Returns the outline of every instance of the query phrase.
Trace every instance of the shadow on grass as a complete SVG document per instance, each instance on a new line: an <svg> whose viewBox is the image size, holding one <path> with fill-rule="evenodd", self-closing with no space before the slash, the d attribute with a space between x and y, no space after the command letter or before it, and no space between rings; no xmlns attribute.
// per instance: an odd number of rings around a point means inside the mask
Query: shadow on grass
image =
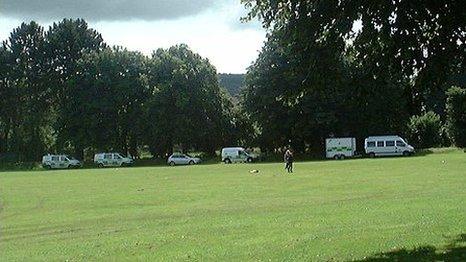
<svg viewBox="0 0 466 262"><path fill-rule="evenodd" d="M377 254L371 257L366 258L362 260L356 260L362 262L379 262L400 261L398 262L419 261L466 261L466 234L461 234L449 244L442 248L437 248L433 246L424 246L412 249L413 250L404 249L396 250Z"/></svg>

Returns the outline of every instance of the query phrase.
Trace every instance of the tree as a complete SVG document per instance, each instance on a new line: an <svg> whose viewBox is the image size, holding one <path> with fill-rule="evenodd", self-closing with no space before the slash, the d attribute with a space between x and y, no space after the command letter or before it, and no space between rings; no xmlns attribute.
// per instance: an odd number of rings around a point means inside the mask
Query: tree
<svg viewBox="0 0 466 262"><path fill-rule="evenodd" d="M9 151L9 144L10 132L12 128L11 117L11 112L15 107L13 102L11 80L10 76L12 63L11 58L11 53L3 43L0 47L0 153L4 153Z"/></svg>
<svg viewBox="0 0 466 262"><path fill-rule="evenodd" d="M406 91L409 95L410 114L419 113L423 106L441 112L445 101L441 94L452 76L465 73L465 67L466 23L464 19L464 10L462 1L452 0L430 1L362 1L350 0L346 1L286 0L273 1L243 0L244 4L250 8L249 18L258 17L263 21L264 26L275 31L286 31L289 36L287 43L301 47L303 51L309 51L308 47L313 45L315 40L322 42L336 42L341 47L333 49L336 53L343 51L342 46L344 40L356 49L356 60L372 60L372 68L383 67L383 63L389 63L394 73L406 79L412 80L412 86ZM374 50L371 46L380 44L376 42L381 42L381 48ZM361 28L353 27L356 22L362 24Z"/></svg>
<svg viewBox="0 0 466 262"><path fill-rule="evenodd" d="M47 146L45 142L46 137L50 135L47 128L48 121L47 120L51 102L49 88L47 85L47 59L45 49L44 31L42 27L34 22L28 24L24 23L19 27L13 30L8 40L4 44L10 56L9 63L7 86L8 95L6 103L10 110L6 113L8 116L9 133L10 150L19 154L21 160L37 160L45 150Z"/></svg>
<svg viewBox="0 0 466 262"><path fill-rule="evenodd" d="M423 109L434 110L441 114L444 98L439 95L448 79L465 71L465 23L460 1L361 1L271 0L242 0L250 10L248 18L259 17L269 32L268 42L257 62L249 71L248 93L259 95L248 104L253 106L283 104L270 112L278 117L264 115L261 120L253 115L253 119L262 127L262 132L275 132L270 139L270 133L263 136L272 141L272 149L287 142L289 136L299 140L298 147L313 141L314 145L331 133L338 135L352 134L357 136L401 132L410 115L417 114ZM289 128L273 127L286 124ZM261 92L252 89L264 88Z"/></svg>
<svg viewBox="0 0 466 262"><path fill-rule="evenodd" d="M227 132L230 125L229 113L231 104L222 93L219 86L215 68L207 60L194 53L184 44L166 49L160 49L153 53L151 63L149 77L151 85L155 87L155 92L148 104L146 119L148 126L146 140L154 156L162 156L172 151L175 145L179 145L185 150L193 148L212 154L215 150L227 137Z"/></svg>
<svg viewBox="0 0 466 262"><path fill-rule="evenodd" d="M422 115L418 116L412 116L408 125L409 141L417 148L428 148L432 147L437 146L441 143L441 131L442 123L439 115L431 111L429 111Z"/></svg>
<svg viewBox="0 0 466 262"><path fill-rule="evenodd" d="M146 71L146 59L141 53L128 51L117 47L112 49L108 48L98 52L93 52L84 56L76 65L77 74L71 79L70 89L72 100L64 107L63 116L63 135L69 138L77 148L85 148L90 147L100 150L116 150L126 153L137 154L137 148L141 140L143 125L141 117L143 113L143 106L150 93L145 75Z"/></svg>
<svg viewBox="0 0 466 262"><path fill-rule="evenodd" d="M75 99L70 91L70 81L77 73L77 65L79 60L85 55L91 52L98 52L105 48L105 44L100 34L96 31L89 28L87 23L81 19L74 20L70 19L65 19L58 23L54 23L49 29L46 34L46 39L47 55L50 62L51 69L49 78L52 89L54 101L53 106L57 114L57 118L55 128L58 135L58 148L62 150L65 145L70 143L69 138L64 135L67 133L62 130L66 127L64 122L67 116L64 113L64 107ZM78 155L82 156L83 148L75 147L78 145L73 145ZM79 118L73 120L79 122Z"/></svg>
<svg viewBox="0 0 466 262"><path fill-rule="evenodd" d="M466 90L458 87L453 87L448 90L447 95L447 103L446 107L447 111L447 125L448 133L450 137L456 146L461 147L466 147Z"/></svg>

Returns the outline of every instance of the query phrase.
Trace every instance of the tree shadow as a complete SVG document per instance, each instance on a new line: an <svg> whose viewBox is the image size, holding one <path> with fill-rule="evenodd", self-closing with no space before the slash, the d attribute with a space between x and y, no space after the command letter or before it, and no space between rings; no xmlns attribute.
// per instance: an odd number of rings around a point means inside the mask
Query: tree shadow
<svg viewBox="0 0 466 262"><path fill-rule="evenodd" d="M438 248L434 246L424 246L412 249L412 250L405 249L401 249L377 254L371 257L365 258L361 260L356 260L362 262L382 262L397 261L401 262L416 261L459 261L466 261L466 234L461 234L449 244L442 248Z"/></svg>

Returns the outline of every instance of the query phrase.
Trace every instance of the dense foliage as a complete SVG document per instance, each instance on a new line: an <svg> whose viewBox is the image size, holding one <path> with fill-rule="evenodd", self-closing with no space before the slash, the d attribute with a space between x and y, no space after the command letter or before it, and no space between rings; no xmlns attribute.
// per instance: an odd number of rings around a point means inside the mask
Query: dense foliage
<svg viewBox="0 0 466 262"><path fill-rule="evenodd" d="M440 145L442 141L441 137L441 133L442 123L439 115L431 111L419 116L411 116L408 126L408 139L410 143L414 146L418 148L427 148L434 147Z"/></svg>
<svg viewBox="0 0 466 262"><path fill-rule="evenodd" d="M450 137L455 144L460 147L466 147L466 90L458 87L453 87L447 91L447 127L448 133Z"/></svg>
<svg viewBox="0 0 466 262"><path fill-rule="evenodd" d="M349 0L341 1L323 0L242 0L250 10L249 19L258 17L269 32L267 42L258 59L251 67L246 78L246 88L244 96L244 106L260 129L259 142L262 147L272 150L291 142L297 150L316 149L323 146L323 139L329 135L344 136L349 135L361 138L368 135L401 134L409 121L410 116L431 110L445 118L445 90L453 84L464 85L466 53L466 19L462 1L453 0L431 1L359 1Z"/></svg>
<svg viewBox="0 0 466 262"><path fill-rule="evenodd" d="M65 20L55 23L46 31L35 22L24 23L12 32L10 38L0 46L0 156L11 155L18 161L37 160L46 152L69 152L82 159L86 150L93 152L111 150L137 156L140 148L147 144L155 156L164 156L178 146L186 150L196 150L212 153L227 140L240 139L232 130L236 124L231 99L220 87L215 68L205 59L194 53L185 45L158 50L150 57L118 47L107 47L99 33L89 28L84 20Z"/></svg>

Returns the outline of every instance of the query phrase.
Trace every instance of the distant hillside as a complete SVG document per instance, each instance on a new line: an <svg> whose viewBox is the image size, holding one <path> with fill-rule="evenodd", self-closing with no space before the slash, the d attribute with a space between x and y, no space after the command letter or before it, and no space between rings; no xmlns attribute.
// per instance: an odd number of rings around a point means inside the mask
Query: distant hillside
<svg viewBox="0 0 466 262"><path fill-rule="evenodd" d="M244 85L245 75L243 74L218 74L219 80L221 85L226 88L229 93L233 96L237 96Z"/></svg>

